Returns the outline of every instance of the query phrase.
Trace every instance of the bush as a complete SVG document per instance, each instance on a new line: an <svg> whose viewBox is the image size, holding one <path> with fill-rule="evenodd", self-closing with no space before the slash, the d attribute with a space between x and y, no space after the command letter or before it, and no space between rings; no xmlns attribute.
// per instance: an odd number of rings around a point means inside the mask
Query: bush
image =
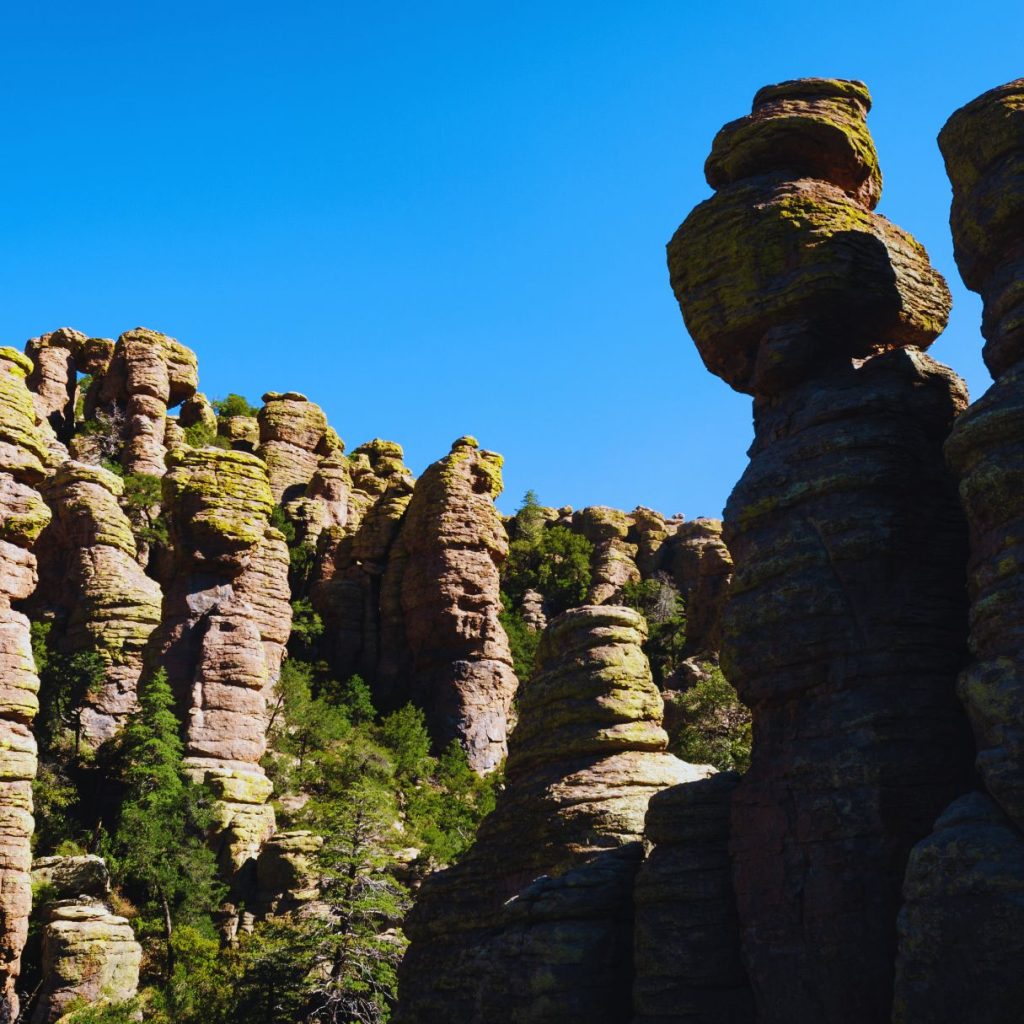
<svg viewBox="0 0 1024 1024"><path fill-rule="evenodd" d="M643 614L648 624L648 639L643 646L649 660L655 682L662 687L678 669L684 657L686 642L686 619L682 600L678 592L670 582L656 578L627 583L620 592L619 601Z"/></svg>
<svg viewBox="0 0 1024 1024"><path fill-rule="evenodd" d="M168 544L169 538L168 513L161 508L162 498L162 482L160 477L141 473L128 473L123 475L124 489L122 501L125 512L130 521L137 540L145 544Z"/></svg>
<svg viewBox="0 0 1024 1024"><path fill-rule="evenodd" d="M244 397L236 393L229 393L225 398L213 400L211 404L218 417L230 417L237 416L256 417L260 408L251 405Z"/></svg>
<svg viewBox="0 0 1024 1024"><path fill-rule="evenodd" d="M733 769L742 772L749 768L751 744L751 719L749 710L741 703L734 689L717 666L708 665L706 675L677 698L684 722L671 738L670 751L690 763L710 763L721 770Z"/></svg>
<svg viewBox="0 0 1024 1024"><path fill-rule="evenodd" d="M513 669L521 685L525 684L532 676L537 649L541 633L530 627L520 613L512 607L511 599L503 591L501 595L502 607L499 618L508 638L513 661Z"/></svg>

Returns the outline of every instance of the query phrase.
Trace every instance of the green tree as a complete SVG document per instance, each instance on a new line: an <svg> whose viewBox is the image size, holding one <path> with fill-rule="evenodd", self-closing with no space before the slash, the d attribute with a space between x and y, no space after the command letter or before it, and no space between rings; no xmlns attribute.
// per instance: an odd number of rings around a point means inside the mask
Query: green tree
<svg viewBox="0 0 1024 1024"><path fill-rule="evenodd" d="M734 689L717 666L704 665L705 672L692 687L684 691L676 698L681 725L672 732L670 750L684 760L694 763L709 763L722 770L733 769L743 772L749 767L751 746L751 719L749 710L741 703Z"/></svg>
<svg viewBox="0 0 1024 1024"><path fill-rule="evenodd" d="M139 710L129 718L121 737L122 780L125 790L118 826L110 844L110 863L116 879L123 884L141 911L143 930L162 933L168 966L173 974L174 960L173 933L176 924L209 925L209 914L224 892L217 880L215 858L202 837L213 817L206 789L193 783L183 770L183 748L166 673L162 670L143 678L138 689Z"/></svg>
<svg viewBox="0 0 1024 1024"><path fill-rule="evenodd" d="M124 488L122 504L137 539L146 544L160 543L167 544L169 539L167 517L162 510L162 482L159 476L141 473L128 473L123 476Z"/></svg>
<svg viewBox="0 0 1024 1024"><path fill-rule="evenodd" d="M380 729L381 741L391 754L396 774L400 781L414 783L430 774L433 762L430 756L431 742L423 711L410 703L383 719Z"/></svg>
<svg viewBox="0 0 1024 1024"><path fill-rule="evenodd" d="M684 658L686 643L686 620L682 598L670 581L656 578L627 583L623 586L619 599L621 603L635 609L645 616L648 626L648 638L643 647L650 663L655 682L662 688L679 667Z"/></svg>
<svg viewBox="0 0 1024 1024"><path fill-rule="evenodd" d="M236 393L229 393L225 398L212 400L211 404L217 415L223 417L241 416L254 417L258 414L258 407L252 406L245 397Z"/></svg>
<svg viewBox="0 0 1024 1024"><path fill-rule="evenodd" d="M513 607L511 598L503 590L501 594L502 610L499 614L499 618L508 638L513 661L513 668L521 686L526 684L532 676L537 649L541 633L527 624L522 614Z"/></svg>

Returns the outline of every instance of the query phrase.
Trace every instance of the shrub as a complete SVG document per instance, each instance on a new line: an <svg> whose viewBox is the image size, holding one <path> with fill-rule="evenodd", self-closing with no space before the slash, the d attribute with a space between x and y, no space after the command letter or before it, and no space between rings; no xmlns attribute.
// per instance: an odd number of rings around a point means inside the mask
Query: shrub
<svg viewBox="0 0 1024 1024"><path fill-rule="evenodd" d="M255 417L258 413L259 409L248 402L246 398L236 393L229 393L225 398L213 400L211 404L218 417L229 417L238 416Z"/></svg>

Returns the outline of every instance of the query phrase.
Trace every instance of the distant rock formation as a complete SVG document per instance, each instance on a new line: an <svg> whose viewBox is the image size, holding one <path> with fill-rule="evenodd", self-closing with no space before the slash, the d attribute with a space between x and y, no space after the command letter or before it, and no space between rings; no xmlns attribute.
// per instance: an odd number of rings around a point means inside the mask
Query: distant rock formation
<svg viewBox="0 0 1024 1024"><path fill-rule="evenodd" d="M136 996L143 952L127 919L112 913L109 905L110 881L105 862L97 856L45 857L32 864L32 882L45 886L49 898L39 911L42 922L42 983L31 1019L32 1024L54 1024L75 1004L81 1002L91 1005L122 1002Z"/></svg>
<svg viewBox="0 0 1024 1024"><path fill-rule="evenodd" d="M505 756L508 716L517 686L507 636L500 622L499 566L508 554L507 534L493 501L502 490L501 456L481 449L474 438L458 438L449 455L430 466L417 481L385 573L382 590L382 609L401 613L410 675L383 682L393 695L401 694L424 708L434 741L442 746L456 738L464 745L471 765L478 770L494 769Z"/></svg>
<svg viewBox="0 0 1024 1024"><path fill-rule="evenodd" d="M512 1019L527 1024L620 1024L629 1018L632 976L632 887L643 853L641 838L649 797L665 787L706 777L714 769L689 765L666 753L667 736L661 727L662 702L641 647L646 631L642 617L626 607L604 606L576 608L550 623L541 640L537 673L521 697L519 723L511 738L506 785L473 846L458 865L428 878L406 925L411 944L401 969L398 1020L404 1024L472 1024Z"/></svg>
<svg viewBox="0 0 1024 1024"><path fill-rule="evenodd" d="M953 802L913 853L905 882L894 1020L898 1024L950 1024L968 1019L974 1024L999 1024L1019 1018L1024 999L1024 729L1024 547L1024 184L1024 82L1024 78L990 91L955 113L940 133L939 142L953 188L951 221L957 263L965 284L983 296L984 359L996 382L959 418L946 445L947 460L958 481L970 531L969 585L972 662L959 677L958 690L970 718L978 751L976 765L984 789Z"/></svg>
<svg viewBox="0 0 1024 1024"><path fill-rule="evenodd" d="M7 1024L17 1019L19 1006L15 987L20 970L20 957L26 940L31 899L31 836L34 829L32 783L36 773L36 744L31 724L38 710L39 683L32 653L29 619L12 605L30 598L37 584L37 562L31 549L50 520L50 512L37 489L44 478L47 450L26 378L33 371L32 361L12 348L0 348L0 668L0 897L0 1020Z"/></svg>
<svg viewBox="0 0 1024 1024"><path fill-rule="evenodd" d="M206 780L220 800L216 832L222 870L229 879L257 856L260 846L274 831L274 812L267 802L272 787L259 763L266 746L267 696L278 675L291 622L287 576L288 556L284 538L267 523L273 504L265 463L251 454L216 448L180 449L171 453L164 483L164 501L169 509L176 564L165 594L162 621L147 656L152 667L165 667L186 724L186 767Z"/></svg>
<svg viewBox="0 0 1024 1024"><path fill-rule="evenodd" d="M113 737L136 706L136 691L147 641L160 620L162 595L158 584L147 576L137 561L137 547L130 522L117 501L124 489L120 478L105 469L70 460L62 464L42 488L53 517L39 544L41 583L35 605L56 613L56 647L63 652L97 651L107 668L102 688L87 693L79 716L82 738L94 748Z"/></svg>
<svg viewBox="0 0 1024 1024"><path fill-rule="evenodd" d="M693 211L668 245L670 277L690 332L708 369L755 400L751 462L728 502L723 533L736 565L723 620L722 667L753 715L753 761L733 800L732 847L743 952L763 1024L867 1024L890 1020L895 956L895 925L906 858L946 804L965 788L970 750L953 680L965 657L964 526L954 488L942 462L942 445L967 396L961 380L922 352L946 325L950 293L915 239L872 211L882 183L866 120L870 95L859 82L811 79L762 88L749 115L725 126L715 140L705 173L716 194Z"/></svg>
<svg viewBox="0 0 1024 1024"><path fill-rule="evenodd" d="M645 822L645 840L654 846L637 875L634 893L635 918L634 933L634 1024L754 1024L754 999L740 956L740 940L731 875L729 847L731 801L740 777L734 772L723 772L706 779L674 786L655 794L650 801Z"/></svg>
<svg viewBox="0 0 1024 1024"><path fill-rule="evenodd" d="M269 392L263 396L264 405L258 413L259 447L257 452L266 464L274 501L279 504L302 495L316 472L321 455L327 454L330 441L326 417L319 406L309 401L305 396L295 392L280 393Z"/></svg>

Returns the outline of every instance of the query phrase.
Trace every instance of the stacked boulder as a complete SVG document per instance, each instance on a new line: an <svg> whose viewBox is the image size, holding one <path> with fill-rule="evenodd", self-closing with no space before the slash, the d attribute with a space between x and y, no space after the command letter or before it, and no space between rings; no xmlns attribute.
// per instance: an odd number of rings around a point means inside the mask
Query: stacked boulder
<svg viewBox="0 0 1024 1024"><path fill-rule="evenodd" d="M0 911L0 1021L10 1022L18 1018L18 1000L15 988L20 969L20 957L26 940L31 899L31 836L34 828L32 791L37 749L31 726L38 709L39 683L32 654L29 619L13 606L31 597L37 583L37 562L31 549L50 520L50 512L37 489L44 477L47 451L26 379L33 369L31 361L15 349L0 347L0 669Z"/></svg>
<svg viewBox="0 0 1024 1024"><path fill-rule="evenodd" d="M896 919L907 856L951 798L964 791L970 767L969 740L953 684L965 657L966 615L962 576L967 535L954 486L943 465L942 446L967 397L961 380L922 352L946 325L950 295L916 240L874 212L882 180L866 121L870 97L862 82L810 79L767 87L756 95L752 114L725 126L716 138L704 171L716 194L693 211L668 245L670 277L690 332L708 369L755 400L751 462L726 506L724 536L736 564L723 622L722 667L753 715L753 760L733 799L732 854L743 952L763 1024L867 1024L888 1020L892 1004Z"/></svg>
<svg viewBox="0 0 1024 1024"><path fill-rule="evenodd" d="M126 717L136 709L136 688L142 668L144 647L161 618L161 588L139 567L137 546L129 521L117 501L125 488L120 478L105 469L70 460L62 464L42 488L53 517L40 542L40 586L34 606L56 613L59 630L58 649L64 652L96 651L104 661L105 675L101 687L86 693L80 713L81 737L93 748L116 736Z"/></svg>
<svg viewBox="0 0 1024 1024"><path fill-rule="evenodd" d="M108 365L94 381L85 399L85 411L87 418L101 412L122 443L120 460L126 472L161 476L165 473L167 411L195 395L198 385L198 372L196 354L176 340L158 332L140 327L124 333L118 338Z"/></svg>
<svg viewBox="0 0 1024 1024"><path fill-rule="evenodd" d="M938 138L954 191L951 219L957 263L965 284L983 296L984 360L996 382L958 421L946 445L947 460L958 480L970 530L969 586L971 663L961 675L957 686L973 727L981 789L954 801L937 821L933 833L913 850L905 882L894 1020L902 1024L944 1024L955 1021L995 1024L1019 1019L1024 998L1024 726L1024 354L1024 78L988 92L953 115Z"/></svg>
<svg viewBox="0 0 1024 1024"><path fill-rule="evenodd" d="M264 405L258 413L259 447L257 452L266 464L274 501L280 504L302 496L317 470L321 456L328 453L333 432L329 432L326 417L320 407L310 402L304 395L294 392L281 393L269 392L263 396Z"/></svg>
<svg viewBox="0 0 1024 1024"><path fill-rule="evenodd" d="M43 857L32 864L32 882L48 897L39 910L43 924L41 958L42 980L30 1024L54 1024L70 1009L78 1005L100 1006L128 1001L137 994L143 952L127 919L113 913L109 905L110 879L104 860L96 856Z"/></svg>
<svg viewBox="0 0 1024 1024"><path fill-rule="evenodd" d="M584 509L573 518L575 528L594 545L592 560L592 583L586 599L588 604L602 604L615 599L627 583L640 581L641 575L636 563L638 546L626 540L633 524L628 515L618 510L602 506L593 506Z"/></svg>
<svg viewBox="0 0 1024 1024"><path fill-rule="evenodd" d="M643 854L644 817L650 797L662 788L707 777L714 769L686 764L666 753L667 736L661 727L662 703L641 646L647 632L642 617L627 607L587 606L565 613L550 624L541 639L537 672L521 697L519 723L511 738L506 785L492 814L483 822L475 845L456 866L427 878L405 928L411 943L400 972L399 1021L431 1024L456 1020L468 1024L511 1019L526 1024L620 1024L629 1017L632 976L632 888Z"/></svg>
<svg viewBox="0 0 1024 1024"><path fill-rule="evenodd" d="M163 497L169 510L175 565L165 593L162 620L151 645L150 664L165 667L185 722L186 766L199 778L205 778L219 799L215 843L225 877L232 878L257 855L261 844L274 832L274 812L268 801L272 787L259 763L266 747L267 697L279 671L292 619L287 581L288 553L282 534L267 524L273 502L265 464L252 454L214 448L180 449L170 453Z"/></svg>
<svg viewBox="0 0 1024 1024"><path fill-rule="evenodd" d="M513 671L508 639L500 620L499 566L508 555L508 538L493 500L502 492L501 456L481 449L473 437L458 438L448 456L431 465L416 482L382 584L382 635L394 640L400 611L404 644L388 643L384 649L394 652L405 646L407 665L395 660L383 666L381 685L395 704L411 699L425 710L432 737L439 746L457 738L466 750L471 766L480 772L495 768L505 756L509 714L518 683Z"/></svg>

